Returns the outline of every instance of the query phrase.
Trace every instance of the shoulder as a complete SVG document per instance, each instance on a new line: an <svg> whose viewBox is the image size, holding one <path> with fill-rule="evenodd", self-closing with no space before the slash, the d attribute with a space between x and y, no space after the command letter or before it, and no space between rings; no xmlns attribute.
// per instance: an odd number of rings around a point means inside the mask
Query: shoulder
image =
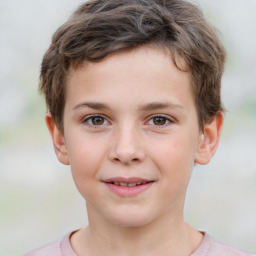
<svg viewBox="0 0 256 256"><path fill-rule="evenodd" d="M25 256L65 256L67 255L72 256L76 256L76 255L72 249L69 240L69 236L70 238L71 233L70 233L66 235L61 239L43 246L36 249L24 255Z"/></svg>
<svg viewBox="0 0 256 256"><path fill-rule="evenodd" d="M208 235L209 243L209 250L207 256L255 256L255 255L234 247L227 244L219 241L213 238Z"/></svg>
<svg viewBox="0 0 256 256"><path fill-rule="evenodd" d="M49 244L45 245L30 252L24 255L25 256L62 256L60 248L60 241L56 241Z"/></svg>

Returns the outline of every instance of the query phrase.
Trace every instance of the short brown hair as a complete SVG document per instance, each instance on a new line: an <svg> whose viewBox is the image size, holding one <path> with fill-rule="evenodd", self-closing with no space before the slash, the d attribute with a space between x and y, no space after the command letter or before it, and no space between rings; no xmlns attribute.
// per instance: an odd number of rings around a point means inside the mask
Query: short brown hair
<svg viewBox="0 0 256 256"><path fill-rule="evenodd" d="M203 130L204 125L210 121L223 110L221 99L221 78L223 73L226 54L224 48L219 39L215 29L207 22L198 6L184 0L89 0L78 8L66 23L61 26L53 35L52 42L43 59L40 78L40 90L45 95L47 106L56 124L63 131L63 112L65 104L66 80L71 67L76 69L85 62L97 62L112 53L131 49L149 44L153 44L160 48L168 48L174 61L177 55L183 59L192 75L192 86L198 117L200 130Z"/></svg>

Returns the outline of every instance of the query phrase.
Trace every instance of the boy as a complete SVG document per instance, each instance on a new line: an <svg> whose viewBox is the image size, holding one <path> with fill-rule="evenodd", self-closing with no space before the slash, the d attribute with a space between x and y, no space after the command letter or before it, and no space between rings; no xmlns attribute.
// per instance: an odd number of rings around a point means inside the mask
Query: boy
<svg viewBox="0 0 256 256"><path fill-rule="evenodd" d="M206 21L197 7L190 3L182 0L91 0L80 6L70 19L57 30L42 63L40 87L45 96L48 109L46 121L58 160L65 165L70 165L77 188L86 201L89 225L67 235L59 241L36 250L26 255L80 255L162 255L186 256L193 255L252 255L216 241L207 234L196 230L184 222L183 211L186 190L194 164L207 164L216 151L223 122L223 108L220 95L221 78L224 69L225 51L214 30Z"/></svg>

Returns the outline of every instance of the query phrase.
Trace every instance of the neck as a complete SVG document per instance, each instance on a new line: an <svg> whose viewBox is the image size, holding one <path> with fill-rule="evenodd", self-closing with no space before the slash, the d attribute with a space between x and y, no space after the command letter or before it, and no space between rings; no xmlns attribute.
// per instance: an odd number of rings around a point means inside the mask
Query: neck
<svg viewBox="0 0 256 256"><path fill-rule="evenodd" d="M186 256L191 255L199 246L203 238L203 235L184 222L183 217L177 218L174 217L168 212L164 215L150 223L143 226L135 227L126 227L115 225L99 217L94 211L92 215L88 214L89 220L89 225L76 233L72 236L71 243L74 249L79 256L88 255L102 255L102 248L104 248L104 255L109 256L130 256L134 255L138 256L143 255L151 256L160 255L165 256L169 255Z"/></svg>

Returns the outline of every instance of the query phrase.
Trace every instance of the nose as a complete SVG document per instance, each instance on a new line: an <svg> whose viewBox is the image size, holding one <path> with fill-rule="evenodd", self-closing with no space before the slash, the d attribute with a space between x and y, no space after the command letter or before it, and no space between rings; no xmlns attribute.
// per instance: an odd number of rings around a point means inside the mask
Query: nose
<svg viewBox="0 0 256 256"><path fill-rule="evenodd" d="M137 130L135 129L137 128L129 127L123 127L125 128L120 128L113 133L111 147L109 154L109 159L113 162L118 162L127 165L129 165L133 163L138 163L142 162L145 158L145 153L143 149L143 144L141 141L141 136Z"/></svg>

